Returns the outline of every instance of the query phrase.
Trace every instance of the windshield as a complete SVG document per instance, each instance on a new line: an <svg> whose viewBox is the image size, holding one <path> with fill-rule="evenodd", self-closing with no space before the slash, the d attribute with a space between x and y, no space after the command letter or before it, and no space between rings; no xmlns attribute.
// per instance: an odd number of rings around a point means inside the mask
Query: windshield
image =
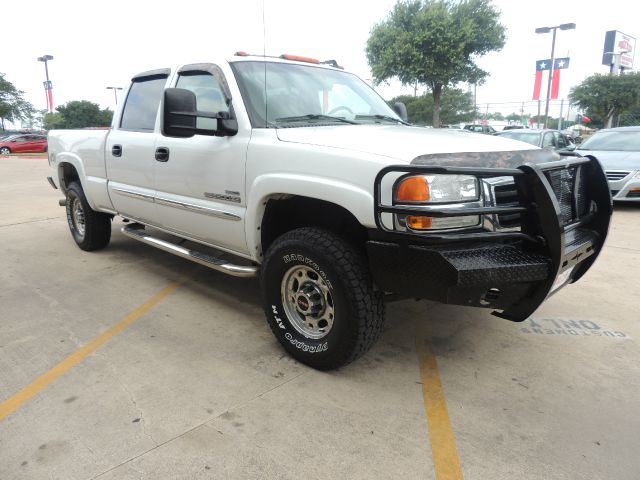
<svg viewBox="0 0 640 480"><path fill-rule="evenodd" d="M640 151L640 131L603 131L595 134L580 146L578 150L622 151Z"/></svg>
<svg viewBox="0 0 640 480"><path fill-rule="evenodd" d="M511 130L500 134L501 136L525 142L536 146L540 146L540 133L529 132L523 131L515 131Z"/></svg>
<svg viewBox="0 0 640 480"><path fill-rule="evenodd" d="M233 63L232 66L238 82L253 126L265 128L317 125L329 125L382 122L397 123L402 122L393 111L375 91L355 75L338 70L286 63L242 61Z"/></svg>

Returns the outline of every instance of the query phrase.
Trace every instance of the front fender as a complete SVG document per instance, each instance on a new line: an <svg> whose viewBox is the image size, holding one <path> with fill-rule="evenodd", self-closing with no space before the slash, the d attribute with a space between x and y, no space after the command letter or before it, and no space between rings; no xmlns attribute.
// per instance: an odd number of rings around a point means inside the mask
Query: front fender
<svg viewBox="0 0 640 480"><path fill-rule="evenodd" d="M280 195L292 195L308 197L333 203L347 210L364 226L370 228L376 227L373 212L373 198L372 193L352 184L339 180L301 174L283 173L264 174L256 178L248 190L247 208L245 220L246 238L249 251L254 258L258 259L261 248L261 237L260 228L267 201L272 197Z"/></svg>

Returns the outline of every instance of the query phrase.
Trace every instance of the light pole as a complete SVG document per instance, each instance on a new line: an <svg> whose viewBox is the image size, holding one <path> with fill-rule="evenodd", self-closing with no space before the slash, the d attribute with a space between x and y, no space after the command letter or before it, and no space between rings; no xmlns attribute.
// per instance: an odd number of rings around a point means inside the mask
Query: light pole
<svg viewBox="0 0 640 480"><path fill-rule="evenodd" d="M45 67L46 81L44 84L47 101L47 107L50 113L54 112L53 111L52 90L52 84L49 79L48 68L47 62L55 58L51 55L44 55L37 58L37 60L44 63Z"/></svg>
<svg viewBox="0 0 640 480"><path fill-rule="evenodd" d="M122 87L117 87L109 86L105 88L108 89L112 89L114 93L114 96L116 107L118 103L117 98L117 92L118 90L122 90Z"/></svg>
<svg viewBox="0 0 640 480"><path fill-rule="evenodd" d="M553 75L555 60L555 47L556 33L557 29L563 30L576 29L576 23L567 23L556 26L550 27L541 27L535 29L535 33L539 34L553 32L552 38L551 61L548 82L546 99L545 112L544 128L547 128L548 120L549 105L551 90L551 80Z"/></svg>

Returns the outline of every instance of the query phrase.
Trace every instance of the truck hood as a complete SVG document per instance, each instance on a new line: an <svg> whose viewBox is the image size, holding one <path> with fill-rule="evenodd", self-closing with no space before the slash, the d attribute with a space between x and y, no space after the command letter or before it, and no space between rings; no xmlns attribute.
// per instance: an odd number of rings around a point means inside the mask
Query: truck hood
<svg viewBox="0 0 640 480"><path fill-rule="evenodd" d="M605 170L640 170L640 152L608 151L582 150L578 149L577 152L584 156L593 156L599 161Z"/></svg>
<svg viewBox="0 0 640 480"><path fill-rule="evenodd" d="M529 150L536 149L529 144L504 138L463 131L447 129L434 129L396 125L340 125L336 126L314 126L277 129L277 137L282 141L327 147L381 155L408 162L423 154L439 154L469 152L495 152Z"/></svg>

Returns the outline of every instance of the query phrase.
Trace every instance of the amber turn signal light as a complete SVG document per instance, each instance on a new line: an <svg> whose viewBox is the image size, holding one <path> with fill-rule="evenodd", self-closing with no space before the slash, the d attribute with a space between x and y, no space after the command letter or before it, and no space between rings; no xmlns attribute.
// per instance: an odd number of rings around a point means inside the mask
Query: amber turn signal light
<svg viewBox="0 0 640 480"><path fill-rule="evenodd" d="M406 223L408 227L414 230L421 230L428 229L432 228L432 217L418 216L406 216Z"/></svg>
<svg viewBox="0 0 640 480"><path fill-rule="evenodd" d="M413 202L428 201L430 198L429 186L426 179L421 176L411 176L402 180L398 186L396 193L396 201L400 202L407 201ZM414 217L418 219L423 217Z"/></svg>

